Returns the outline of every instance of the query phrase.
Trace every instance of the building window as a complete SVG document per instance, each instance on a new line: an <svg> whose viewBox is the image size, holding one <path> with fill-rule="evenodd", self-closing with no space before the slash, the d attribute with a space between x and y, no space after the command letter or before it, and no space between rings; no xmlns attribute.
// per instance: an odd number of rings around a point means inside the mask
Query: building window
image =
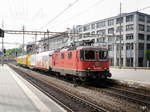
<svg viewBox="0 0 150 112"><path fill-rule="evenodd" d="M95 31L92 31L91 34L95 34Z"/></svg>
<svg viewBox="0 0 150 112"><path fill-rule="evenodd" d="M145 26L141 24L139 24L139 31L145 31Z"/></svg>
<svg viewBox="0 0 150 112"><path fill-rule="evenodd" d="M145 16L140 14L139 17L139 21L144 22L145 22Z"/></svg>
<svg viewBox="0 0 150 112"><path fill-rule="evenodd" d="M133 43L126 43L126 50L133 50L134 46L133 48Z"/></svg>
<svg viewBox="0 0 150 112"><path fill-rule="evenodd" d="M79 27L78 32L82 32L82 28L80 28Z"/></svg>
<svg viewBox="0 0 150 112"><path fill-rule="evenodd" d="M90 25L86 25L88 26L84 26L83 29L85 31L91 30L90 29Z"/></svg>
<svg viewBox="0 0 150 112"><path fill-rule="evenodd" d="M95 24L91 24L91 29L95 29Z"/></svg>
<svg viewBox="0 0 150 112"><path fill-rule="evenodd" d="M150 44L147 44L147 49L150 49Z"/></svg>
<svg viewBox="0 0 150 112"><path fill-rule="evenodd" d="M108 41L111 42L115 39L112 37L108 37Z"/></svg>
<svg viewBox="0 0 150 112"><path fill-rule="evenodd" d="M97 38L97 42L100 43L106 42L105 41L105 37L99 37L101 38Z"/></svg>
<svg viewBox="0 0 150 112"><path fill-rule="evenodd" d="M150 35L147 35L147 41L150 41Z"/></svg>
<svg viewBox="0 0 150 112"><path fill-rule="evenodd" d="M109 28L108 30L108 34L114 34L114 28Z"/></svg>
<svg viewBox="0 0 150 112"><path fill-rule="evenodd" d="M112 19L110 20L108 20L108 26L114 25L114 20Z"/></svg>
<svg viewBox="0 0 150 112"><path fill-rule="evenodd" d="M144 40L144 34L138 34L138 39L140 40Z"/></svg>
<svg viewBox="0 0 150 112"><path fill-rule="evenodd" d="M116 32L120 32L120 29L122 33L123 29L123 26L120 27L119 25L116 29Z"/></svg>
<svg viewBox="0 0 150 112"><path fill-rule="evenodd" d="M105 26L105 21L101 22L96 23L96 27L99 28L101 28Z"/></svg>
<svg viewBox="0 0 150 112"><path fill-rule="evenodd" d="M104 35L106 34L106 30L104 28L103 30L99 30L98 29L97 34Z"/></svg>
<svg viewBox="0 0 150 112"><path fill-rule="evenodd" d="M150 16L148 16L147 19L147 23L150 23Z"/></svg>
<svg viewBox="0 0 150 112"><path fill-rule="evenodd" d="M120 24L120 22L123 23L123 17L119 18L116 19L116 24Z"/></svg>
<svg viewBox="0 0 150 112"><path fill-rule="evenodd" d="M133 38L133 34L126 34L126 40L132 40Z"/></svg>
<svg viewBox="0 0 150 112"><path fill-rule="evenodd" d="M116 41L120 41L120 35L117 35L116 37ZM121 35L121 40L123 40L123 35Z"/></svg>
<svg viewBox="0 0 150 112"><path fill-rule="evenodd" d="M134 28L133 24L129 24L131 25L126 25L126 31L132 31Z"/></svg>
<svg viewBox="0 0 150 112"><path fill-rule="evenodd" d="M144 50L144 43L139 43L139 50Z"/></svg>
<svg viewBox="0 0 150 112"><path fill-rule="evenodd" d="M113 46L112 45L108 45L108 49L109 51L113 51Z"/></svg>
<svg viewBox="0 0 150 112"><path fill-rule="evenodd" d="M150 26L147 26L147 32L150 32Z"/></svg>
<svg viewBox="0 0 150 112"><path fill-rule="evenodd" d="M126 22L133 22L133 17L135 16L131 15L128 15L130 16L126 16Z"/></svg>
<svg viewBox="0 0 150 112"><path fill-rule="evenodd" d="M123 50L123 45L122 43L120 48L120 44L117 44L117 51L119 51L121 47L121 50Z"/></svg>

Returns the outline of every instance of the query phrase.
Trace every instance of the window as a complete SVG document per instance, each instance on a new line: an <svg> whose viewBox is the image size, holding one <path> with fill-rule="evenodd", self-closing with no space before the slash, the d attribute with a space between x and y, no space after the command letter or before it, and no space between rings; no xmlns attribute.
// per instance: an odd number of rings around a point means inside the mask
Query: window
<svg viewBox="0 0 150 112"><path fill-rule="evenodd" d="M91 24L91 28L94 29L95 29L95 24Z"/></svg>
<svg viewBox="0 0 150 112"><path fill-rule="evenodd" d="M139 43L139 50L144 50L144 43Z"/></svg>
<svg viewBox="0 0 150 112"><path fill-rule="evenodd" d="M117 35L116 37L116 41L120 41L120 35ZM121 40L123 40L123 35L121 35Z"/></svg>
<svg viewBox="0 0 150 112"><path fill-rule="evenodd" d="M123 17L119 18L116 19L116 24L120 24L120 22L123 23Z"/></svg>
<svg viewBox="0 0 150 112"><path fill-rule="evenodd" d="M150 16L148 16L147 19L147 23L150 23Z"/></svg>
<svg viewBox="0 0 150 112"><path fill-rule="evenodd" d="M114 25L114 20L112 19L110 20L108 20L108 26Z"/></svg>
<svg viewBox="0 0 150 112"><path fill-rule="evenodd" d="M56 59L58 59L59 58L59 54L56 54Z"/></svg>
<svg viewBox="0 0 150 112"><path fill-rule="evenodd" d="M145 26L141 24L139 24L139 31L145 31Z"/></svg>
<svg viewBox="0 0 150 112"><path fill-rule="evenodd" d="M96 27L99 28L106 26L105 25L105 21L101 22L96 23Z"/></svg>
<svg viewBox="0 0 150 112"><path fill-rule="evenodd" d="M147 26L147 32L150 32L150 26Z"/></svg>
<svg viewBox="0 0 150 112"><path fill-rule="evenodd" d="M147 35L147 41L150 41L150 35Z"/></svg>
<svg viewBox="0 0 150 112"><path fill-rule="evenodd" d="M134 46L133 48L133 43L126 43L126 50L133 50Z"/></svg>
<svg viewBox="0 0 150 112"><path fill-rule="evenodd" d="M83 60L95 60L96 58L96 56L95 51L91 50L81 50L80 53L80 59Z"/></svg>
<svg viewBox="0 0 150 112"><path fill-rule="evenodd" d="M82 32L82 28L80 28L79 27L78 32Z"/></svg>
<svg viewBox="0 0 150 112"><path fill-rule="evenodd" d="M64 59L64 53L61 53L61 58Z"/></svg>
<svg viewBox="0 0 150 112"><path fill-rule="evenodd" d="M140 40L144 40L144 34L138 34L138 39Z"/></svg>
<svg viewBox="0 0 150 112"><path fill-rule="evenodd" d="M68 59L71 59L72 57L72 52L69 52L68 55Z"/></svg>
<svg viewBox="0 0 150 112"><path fill-rule="evenodd" d="M107 59L108 57L108 52L106 51L99 51L99 57L100 61L102 59Z"/></svg>
<svg viewBox="0 0 150 112"><path fill-rule="evenodd" d="M112 37L108 37L108 41L111 42L115 39Z"/></svg>
<svg viewBox="0 0 150 112"><path fill-rule="evenodd" d="M86 25L88 26L84 26L83 29L85 31L90 30L90 25Z"/></svg>
<svg viewBox="0 0 150 112"><path fill-rule="evenodd" d="M95 34L95 31L92 31L91 34Z"/></svg>
<svg viewBox="0 0 150 112"><path fill-rule="evenodd" d="M109 28L108 30L108 34L114 34L114 28Z"/></svg>
<svg viewBox="0 0 150 112"><path fill-rule="evenodd" d="M120 29L122 33L123 29L123 26L120 27L119 25L116 30L116 32L120 32Z"/></svg>
<svg viewBox="0 0 150 112"><path fill-rule="evenodd" d="M129 24L131 25L126 25L126 31L132 31L134 28L133 24Z"/></svg>
<svg viewBox="0 0 150 112"><path fill-rule="evenodd" d="M97 38L97 42L100 43L106 42L105 41L105 37L99 37L101 38Z"/></svg>
<svg viewBox="0 0 150 112"><path fill-rule="evenodd" d="M132 15L128 15L130 16L126 16L126 22L132 22L134 18L134 16Z"/></svg>
<svg viewBox="0 0 150 112"><path fill-rule="evenodd" d="M126 34L126 40L132 40L133 38L133 34Z"/></svg>
<svg viewBox="0 0 150 112"><path fill-rule="evenodd" d="M121 48L122 51L123 49L123 44L119 45L121 44L116 44L117 48L117 51L121 50L119 49ZM120 47L120 46L121 46L122 47Z"/></svg>
<svg viewBox="0 0 150 112"><path fill-rule="evenodd" d="M104 28L103 30L99 30L98 29L97 34L104 35L106 34L106 30Z"/></svg>
<svg viewBox="0 0 150 112"><path fill-rule="evenodd" d="M108 49L109 51L113 51L113 46L112 45L108 45Z"/></svg>
<svg viewBox="0 0 150 112"><path fill-rule="evenodd" d="M150 49L150 44L147 44L147 49Z"/></svg>
<svg viewBox="0 0 150 112"><path fill-rule="evenodd" d="M145 22L145 16L141 14L139 16L139 21L144 22Z"/></svg>

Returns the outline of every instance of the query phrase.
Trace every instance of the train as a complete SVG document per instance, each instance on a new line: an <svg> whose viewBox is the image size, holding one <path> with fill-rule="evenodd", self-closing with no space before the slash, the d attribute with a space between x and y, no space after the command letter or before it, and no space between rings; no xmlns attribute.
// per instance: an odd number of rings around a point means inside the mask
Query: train
<svg viewBox="0 0 150 112"><path fill-rule="evenodd" d="M109 66L108 51L106 48L102 48L94 46L90 46L86 45L82 46L76 46L72 45L71 47L62 48L54 50L47 51L40 53L30 54L22 56L17 57L16 60L17 64L23 66L25 66L29 68L34 69L46 70L46 71L55 73L56 75L60 75L66 77L70 77L74 80L86 81L93 80L108 79L106 78L111 77L111 72L110 74Z"/></svg>

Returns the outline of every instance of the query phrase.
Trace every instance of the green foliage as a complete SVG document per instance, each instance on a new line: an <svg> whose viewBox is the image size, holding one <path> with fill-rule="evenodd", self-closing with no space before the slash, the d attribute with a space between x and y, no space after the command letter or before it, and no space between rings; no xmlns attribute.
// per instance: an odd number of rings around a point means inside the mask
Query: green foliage
<svg viewBox="0 0 150 112"><path fill-rule="evenodd" d="M12 48L14 49L10 49L6 50L6 55L9 56L16 56L16 51L18 56L20 53L21 55L22 49L23 48Z"/></svg>
<svg viewBox="0 0 150 112"><path fill-rule="evenodd" d="M147 49L146 52L146 56L147 60L150 60L150 49Z"/></svg>

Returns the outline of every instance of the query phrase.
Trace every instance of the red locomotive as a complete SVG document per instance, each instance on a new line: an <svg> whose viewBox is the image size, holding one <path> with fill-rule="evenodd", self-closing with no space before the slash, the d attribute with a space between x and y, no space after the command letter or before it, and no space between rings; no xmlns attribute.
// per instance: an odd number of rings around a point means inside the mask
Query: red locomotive
<svg viewBox="0 0 150 112"><path fill-rule="evenodd" d="M66 77L69 76L73 76L73 78L83 80L81 81L85 81L89 79L103 79L109 77L111 77L111 73L109 71L109 66L108 53L107 49L91 46L78 46L80 47L65 48L67 49L58 50L53 53L53 59L52 71L57 72L57 73L65 75Z"/></svg>

